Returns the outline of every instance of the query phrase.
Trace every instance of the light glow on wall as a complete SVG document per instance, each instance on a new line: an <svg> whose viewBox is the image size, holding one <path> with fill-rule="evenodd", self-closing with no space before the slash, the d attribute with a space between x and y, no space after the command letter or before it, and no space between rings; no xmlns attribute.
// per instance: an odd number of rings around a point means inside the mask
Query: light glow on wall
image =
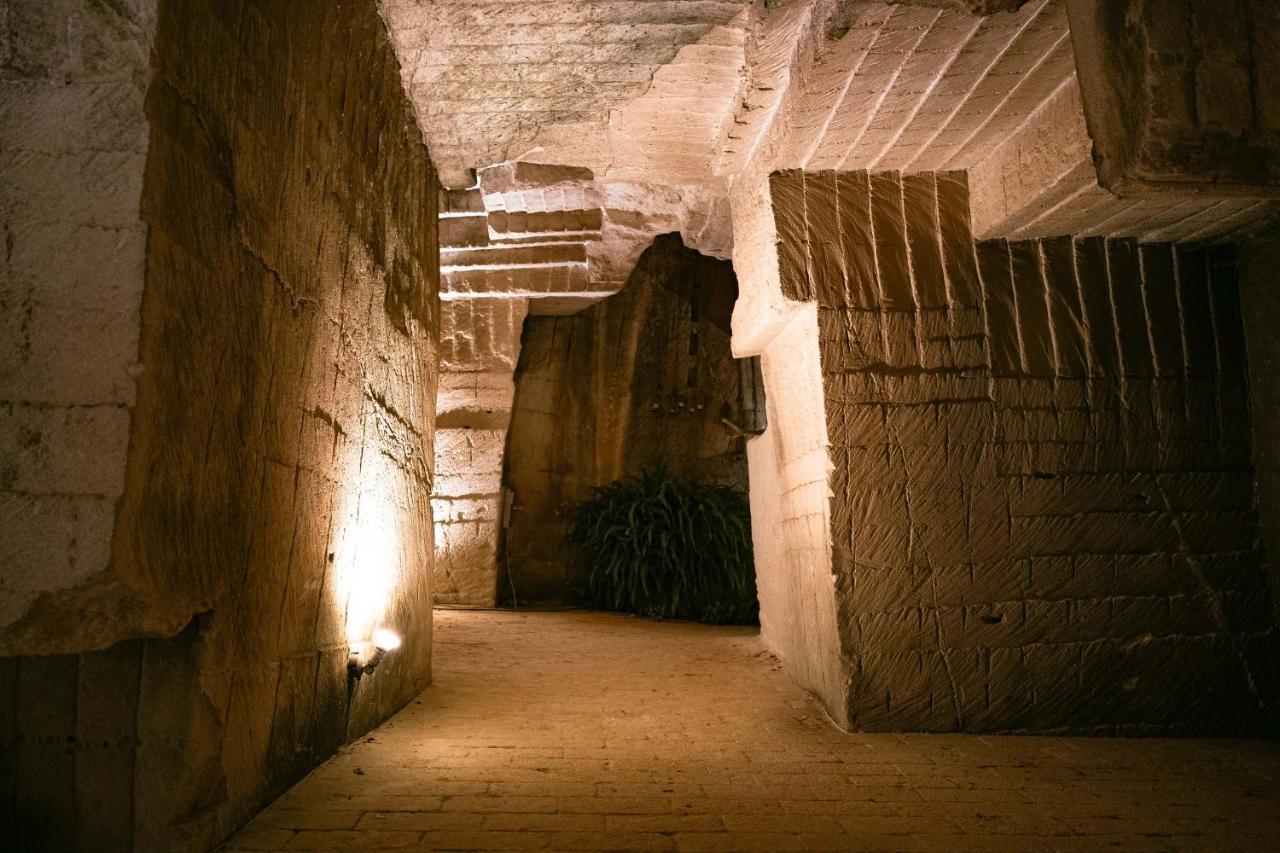
<svg viewBox="0 0 1280 853"><path fill-rule="evenodd" d="M400 514L394 496L394 475L369 457L364 458L364 470L359 491L350 497L357 503L353 518L348 515L336 572L338 600L346 602L346 638L351 648L364 647L383 623L400 578L402 546L399 525Z"/></svg>
<svg viewBox="0 0 1280 853"><path fill-rule="evenodd" d="M373 641L375 648L388 652L397 649L401 644L401 638L397 633L387 628L383 627L378 629L373 632Z"/></svg>

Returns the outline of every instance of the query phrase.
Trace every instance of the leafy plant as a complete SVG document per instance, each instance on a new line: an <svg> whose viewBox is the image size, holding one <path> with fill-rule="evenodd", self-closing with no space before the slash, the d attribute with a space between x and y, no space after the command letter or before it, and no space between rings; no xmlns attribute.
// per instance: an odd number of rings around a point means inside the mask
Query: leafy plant
<svg viewBox="0 0 1280 853"><path fill-rule="evenodd" d="M748 498L735 488L676 477L659 468L591 490L591 498L573 505L567 539L587 584L579 591L584 603L602 609L630 612L653 618L690 618L713 623L751 624L758 619Z"/></svg>

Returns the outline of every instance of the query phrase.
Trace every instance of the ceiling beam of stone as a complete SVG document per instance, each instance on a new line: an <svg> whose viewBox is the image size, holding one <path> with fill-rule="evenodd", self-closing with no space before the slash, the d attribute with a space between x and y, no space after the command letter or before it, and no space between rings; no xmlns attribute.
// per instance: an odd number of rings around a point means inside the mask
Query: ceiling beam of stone
<svg viewBox="0 0 1280 853"><path fill-rule="evenodd" d="M1198 193L1161 193L1151 197L1121 197L1101 186L1093 155L1094 145L1085 123L1080 89L1073 76L1014 132L968 172L974 233L979 237L1036 238L1072 234L1084 237L1135 237L1144 242L1193 241L1239 237L1280 214L1280 204L1271 199L1251 197L1213 197Z"/></svg>
<svg viewBox="0 0 1280 853"><path fill-rule="evenodd" d="M491 246L453 246L448 273L459 296L479 286L542 302L529 310L567 311L620 288L641 250L658 234L678 230L689 246L723 258L732 250L728 200L733 183L778 169L968 173L975 231L983 236L1034 237L1072 233L1152 239L1207 239L1229 236L1277 214L1275 204L1247 193L1232 199L1176 191L1155 200L1098 183L1095 117L1085 121L1091 89L1077 79L1077 56L1093 54L1074 43L1067 6L1103 8L1109 0L768 0L560 0L532 3L515 0L382 0L383 10L423 132L447 186L475 188L473 200ZM557 232L558 214L593 223L589 235ZM1132 5L1159 8L1158 0L1122 0Z"/></svg>
<svg viewBox="0 0 1280 853"><path fill-rule="evenodd" d="M1064 6L1054 0L1032 0L1018 11L984 17L930 6L865 2L844 4L822 29L822 42L808 49L813 58L792 83L786 121L787 135L775 164L776 168L900 170L910 172L967 169L1059 88L1074 71Z"/></svg>

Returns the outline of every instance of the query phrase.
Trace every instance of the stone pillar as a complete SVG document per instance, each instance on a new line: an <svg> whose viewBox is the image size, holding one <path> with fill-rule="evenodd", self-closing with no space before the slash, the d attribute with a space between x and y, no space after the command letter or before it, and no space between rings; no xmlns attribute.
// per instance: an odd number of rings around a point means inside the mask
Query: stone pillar
<svg viewBox="0 0 1280 853"><path fill-rule="evenodd" d="M496 605L499 553L503 515L502 479L504 455L514 393L514 376L528 303L526 298L487 297L450 300L442 303L441 371L437 399L435 483L433 497L436 557L434 597L437 603L489 607Z"/></svg>
<svg viewBox="0 0 1280 853"><path fill-rule="evenodd" d="M767 430L747 442L753 539L762 637L767 647L782 659L792 677L815 695L840 726L849 726L845 698L848 673L843 641L836 624L836 589L831 568L830 491L831 464L828 449L816 306L787 299L782 290L779 222L788 213L775 209L768 178L740 179L733 189L734 266L739 282L739 296L733 316L732 353L737 357L759 355L765 391Z"/></svg>
<svg viewBox="0 0 1280 853"><path fill-rule="evenodd" d="M525 193L542 200L541 182L562 177L561 170L526 165L519 174L532 185L518 184L509 199L490 185L513 173L516 167L495 167L482 173L483 187L441 193L440 218L442 289L440 380L437 399L435 480L433 498L436 549L435 602L451 605L491 607L497 603L503 516L502 474L523 325L527 314L570 314L602 297L592 292L588 266L588 241L598 239L603 218L601 209L543 209L523 198Z"/></svg>

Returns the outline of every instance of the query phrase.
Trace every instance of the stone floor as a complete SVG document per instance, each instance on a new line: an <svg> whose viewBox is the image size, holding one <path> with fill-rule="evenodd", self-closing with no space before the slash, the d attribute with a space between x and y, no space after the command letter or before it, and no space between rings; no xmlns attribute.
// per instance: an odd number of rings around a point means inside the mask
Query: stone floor
<svg viewBox="0 0 1280 853"><path fill-rule="evenodd" d="M849 735L831 726L817 706L791 683L751 631L578 612L523 614L437 611L435 685L365 741L340 754L282 797L229 843L228 849L508 849L721 851L730 850L1280 850L1280 744L1273 742L1119 740L1014 737Z"/></svg>

